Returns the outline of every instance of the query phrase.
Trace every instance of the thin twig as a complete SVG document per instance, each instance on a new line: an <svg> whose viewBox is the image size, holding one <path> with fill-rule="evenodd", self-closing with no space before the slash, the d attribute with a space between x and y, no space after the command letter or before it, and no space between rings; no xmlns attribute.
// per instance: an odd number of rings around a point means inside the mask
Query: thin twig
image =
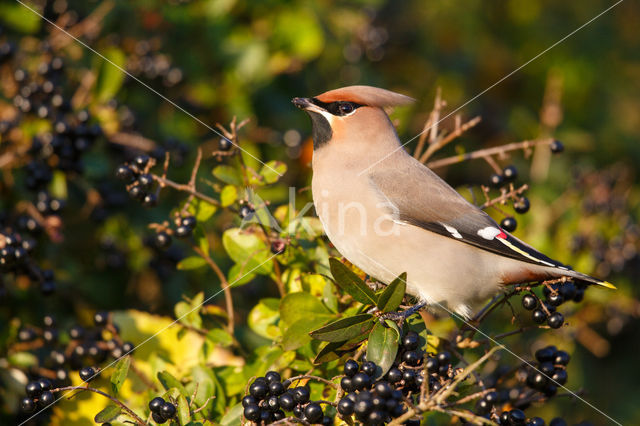
<svg viewBox="0 0 640 426"><path fill-rule="evenodd" d="M434 153L445 146L449 143L454 140L468 130L475 126L481 122L481 116L476 116L476 117L459 126L456 126L455 130L443 138L436 142L431 144L420 158L419 161L423 163L427 161Z"/></svg>
<svg viewBox="0 0 640 426"><path fill-rule="evenodd" d="M523 184L522 186L516 189L509 191L494 199L488 201L483 204L478 208L483 209L496 204L501 203L517 195L521 195L521 194L529 189L528 184Z"/></svg>
<svg viewBox="0 0 640 426"><path fill-rule="evenodd" d="M78 390L79 391L88 391L96 393L101 395L109 399L124 410L126 411L129 416L131 416L138 425L145 426L147 423L142 419L133 411L129 408L122 402L106 393L94 388L81 386L66 386L68 387L63 387L52 389L51 392L58 392Z"/></svg>
<svg viewBox="0 0 640 426"><path fill-rule="evenodd" d="M311 379L319 381L331 386L335 389L338 389L339 387L338 385L328 380L321 377L310 375L298 375L300 376L295 376L288 379L292 382L297 381L303 379Z"/></svg>
<svg viewBox="0 0 640 426"><path fill-rule="evenodd" d="M503 154L507 152L518 150L524 150L539 145L550 144L555 140L552 138L545 138L547 139L531 140L512 143L496 147L488 148L483 149L464 154L453 156L438 160L436 160L426 163L427 166L432 169L459 163L464 161L482 158L488 156Z"/></svg>
<svg viewBox="0 0 640 426"><path fill-rule="evenodd" d="M223 272L214 260L198 246L192 246L193 249L197 254L203 258L218 277L224 292L228 319L227 330L232 337L234 334L234 314L233 301L230 287Z"/></svg>

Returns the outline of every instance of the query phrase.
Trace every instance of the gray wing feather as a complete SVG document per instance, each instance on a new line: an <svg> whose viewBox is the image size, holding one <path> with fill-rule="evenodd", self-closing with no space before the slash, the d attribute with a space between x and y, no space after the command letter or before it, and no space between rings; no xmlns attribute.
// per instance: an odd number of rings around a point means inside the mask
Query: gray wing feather
<svg viewBox="0 0 640 426"><path fill-rule="evenodd" d="M500 255L529 263L562 268L562 264L549 258L506 232L487 214L469 202L437 175L412 157L407 156L402 168L372 170L369 175L370 183L379 194L384 204L391 204L390 211L398 220L421 228ZM495 238L489 239L480 235L478 231L486 228L495 228L501 231L505 238Z"/></svg>

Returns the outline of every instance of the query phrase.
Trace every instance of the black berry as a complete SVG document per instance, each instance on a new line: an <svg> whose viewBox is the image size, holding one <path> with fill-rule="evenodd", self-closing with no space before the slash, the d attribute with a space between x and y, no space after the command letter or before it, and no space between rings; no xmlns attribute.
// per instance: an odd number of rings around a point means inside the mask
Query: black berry
<svg viewBox="0 0 640 426"><path fill-rule="evenodd" d="M518 173L516 167L512 165L511 165L504 168L502 174L506 182L507 181L512 181L516 179L518 175Z"/></svg>
<svg viewBox="0 0 640 426"><path fill-rule="evenodd" d="M553 312L549 317L547 321L548 325L552 328L555 329L559 328L563 325L564 321L564 316L559 312Z"/></svg>
<svg viewBox="0 0 640 426"><path fill-rule="evenodd" d="M149 402L148 406L151 412L158 413L159 413L162 406L165 402L163 398L159 397L155 397Z"/></svg>
<svg viewBox="0 0 640 426"><path fill-rule="evenodd" d="M490 182L491 186L496 187L496 188L501 186L502 185L504 181L503 177L499 174L495 173L497 174L492 174L490 177Z"/></svg>
<svg viewBox="0 0 640 426"><path fill-rule="evenodd" d="M564 151L564 146L560 141L556 140L554 140L550 145L550 149L552 153L560 153Z"/></svg>
<svg viewBox="0 0 640 426"><path fill-rule="evenodd" d="M350 359L345 362L344 369L343 368L344 374L348 377L353 377L359 370L359 366L357 362L353 360Z"/></svg>
<svg viewBox="0 0 640 426"><path fill-rule="evenodd" d="M530 294L525 294L522 298L522 305L525 309L530 310L532 310L536 308L538 304L537 299L536 297Z"/></svg>
<svg viewBox="0 0 640 426"><path fill-rule="evenodd" d="M517 200L514 204L514 209L517 213L522 214L528 212L530 208L530 203L527 197L521 197L521 198Z"/></svg>
<svg viewBox="0 0 640 426"><path fill-rule="evenodd" d="M81 369L80 369L79 373L80 379L84 382L88 382L93 379L96 373L93 367L85 367Z"/></svg>
<svg viewBox="0 0 640 426"><path fill-rule="evenodd" d="M231 149L233 145L231 141L228 139L223 137L219 139L219 150L222 151L227 151Z"/></svg>
<svg viewBox="0 0 640 426"><path fill-rule="evenodd" d="M500 223L500 227L507 231L508 232L514 232L517 227L517 222L515 218L511 217L505 217Z"/></svg>
<svg viewBox="0 0 640 426"><path fill-rule="evenodd" d="M538 324L542 324L547 318L547 314L541 309L535 309L532 314L532 320L536 323Z"/></svg>
<svg viewBox="0 0 640 426"><path fill-rule="evenodd" d="M36 405L33 399L29 397L26 397L21 400L21 410L27 413L30 413L34 411L36 407Z"/></svg>
<svg viewBox="0 0 640 426"><path fill-rule="evenodd" d="M417 333L413 331L409 331L403 338L402 340L402 344L405 349L410 351L415 350L418 348L419 342L419 337Z"/></svg>
<svg viewBox="0 0 640 426"><path fill-rule="evenodd" d="M312 423L316 423L321 420L324 415L322 409L319 404L315 403L309 403L304 410L304 414L308 422Z"/></svg>

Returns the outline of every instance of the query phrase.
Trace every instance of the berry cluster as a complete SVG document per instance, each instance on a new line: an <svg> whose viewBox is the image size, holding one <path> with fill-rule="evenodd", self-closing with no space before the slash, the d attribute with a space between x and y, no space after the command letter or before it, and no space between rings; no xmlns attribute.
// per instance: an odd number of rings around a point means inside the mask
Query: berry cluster
<svg viewBox="0 0 640 426"><path fill-rule="evenodd" d="M249 386L249 394L242 399L242 405L244 409L244 417L251 422L266 424L286 418L285 412L293 413L294 416L309 423L330 425L334 423L330 417L325 416L321 404L310 400L310 391L308 387L302 386L289 389L290 384L289 380L282 381L280 374L274 371L268 371L264 377L259 377Z"/></svg>
<svg viewBox="0 0 640 426"><path fill-rule="evenodd" d="M31 257L37 245L35 240L28 237L23 239L20 234L11 232L8 228L6 232L0 231L0 271L4 274L12 273L16 275L26 275L31 279L40 283L40 288L43 294L48 295L54 292L56 287L53 271L48 269L42 269L37 266Z"/></svg>
<svg viewBox="0 0 640 426"><path fill-rule="evenodd" d="M513 409L508 411L503 411L498 418L498 422L500 426L545 426L545 421L540 417L527 418L526 414L521 409ZM553 419L549 422L549 426L568 426L564 419L558 417Z"/></svg>
<svg viewBox="0 0 640 426"><path fill-rule="evenodd" d="M134 345L129 342L122 342L118 334L118 327L111 322L110 315L106 312L97 312L94 316L94 328L86 329L78 325L71 327L68 331L69 342L65 345L59 345L58 340L59 334L55 318L51 315L45 315L43 319L43 328L24 326L18 332L18 341L34 348L42 348L37 352L44 354L39 371L54 381L56 386L63 386L68 384L69 370L78 370L80 378L87 383L96 376L99 370L91 366L105 361L107 357L118 358L133 351ZM27 390L27 397L35 398ZM22 404L28 408L30 404ZM50 379L37 379L46 381Z"/></svg>
<svg viewBox="0 0 640 426"><path fill-rule="evenodd" d="M432 356L427 355L419 349L419 335L413 331L409 331L402 337L401 344L396 360L385 376L375 381L379 368L374 362L366 361L360 366L356 361L350 360L345 363L344 370L345 377L341 381L341 388L347 395L339 402L338 411L343 416L355 415L358 420L366 424L381 424L399 416L407 410L402 403L403 398L415 398L419 393L425 379L423 372L425 366L428 372L428 386L429 392L436 392L441 389L445 382L455 376L457 372L453 367L451 354L447 351L442 351Z"/></svg>
<svg viewBox="0 0 640 426"><path fill-rule="evenodd" d="M40 379L28 382L25 388L26 396L21 401L21 407L24 412L29 413L35 411L36 407L45 408L55 401L55 397L52 391L53 385L49 379L41 378Z"/></svg>
<svg viewBox="0 0 640 426"><path fill-rule="evenodd" d="M159 424L162 424L171 419L175 417L176 413L176 406L170 402L166 401L160 397L155 397L149 402L148 406L152 414L152 417L155 422Z"/></svg>
<svg viewBox="0 0 640 426"><path fill-rule="evenodd" d="M536 324L541 324L546 321L549 327L556 329L561 327L564 323L564 316L555 309L562 304L569 301L579 302L583 300L586 286L582 284L574 284L571 280L562 284L558 283L543 286L543 294L546 300L542 301L533 293L525 294L522 298L522 304L525 309L532 311L532 319Z"/></svg>
<svg viewBox="0 0 640 426"><path fill-rule="evenodd" d="M197 224L196 218L190 215L179 216L174 220L176 226L175 229L165 228L156 232L150 240L150 245L158 250L162 251L168 249L172 243L172 235L182 239L187 238L191 236Z"/></svg>
<svg viewBox="0 0 640 426"><path fill-rule="evenodd" d="M153 166L154 162L147 154L140 154L135 157L132 162L123 164L118 167L116 171L116 177L127 184L127 190L131 198L140 201L145 207L154 207L157 203L157 193L152 191L155 184L153 175L149 173L149 169Z"/></svg>
<svg viewBox="0 0 640 426"><path fill-rule="evenodd" d="M552 396L556 394L558 385L564 385L568 378L566 368L570 359L570 355L566 352L558 349L554 346L550 346L537 350L534 356L538 362L533 368L529 368L527 372L526 382L529 387L541 392L547 396Z"/></svg>
<svg viewBox="0 0 640 426"><path fill-rule="evenodd" d="M388 375L387 380L373 381L378 368L375 363L368 361L364 362L361 367L355 360L349 360L345 363L344 370L345 376L341 381L341 387L343 391L348 392L338 403L338 413L345 418L355 414L357 420L365 424L380 425L403 414L406 410L402 404L402 400L404 395L402 390L393 387L390 383L395 376L400 379L396 383L402 381L403 374L398 370ZM411 386L416 385L415 375L411 374L412 377L407 376L411 381ZM412 372L414 370L406 370Z"/></svg>

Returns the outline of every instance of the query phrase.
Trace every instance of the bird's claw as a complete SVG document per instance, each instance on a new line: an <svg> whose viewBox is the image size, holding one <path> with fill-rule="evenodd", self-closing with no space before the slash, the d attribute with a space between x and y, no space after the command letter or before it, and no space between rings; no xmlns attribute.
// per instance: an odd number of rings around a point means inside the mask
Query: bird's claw
<svg viewBox="0 0 640 426"><path fill-rule="evenodd" d="M380 321L390 320L400 324L427 305L424 303L419 303L403 311L399 312L385 312L380 315Z"/></svg>

